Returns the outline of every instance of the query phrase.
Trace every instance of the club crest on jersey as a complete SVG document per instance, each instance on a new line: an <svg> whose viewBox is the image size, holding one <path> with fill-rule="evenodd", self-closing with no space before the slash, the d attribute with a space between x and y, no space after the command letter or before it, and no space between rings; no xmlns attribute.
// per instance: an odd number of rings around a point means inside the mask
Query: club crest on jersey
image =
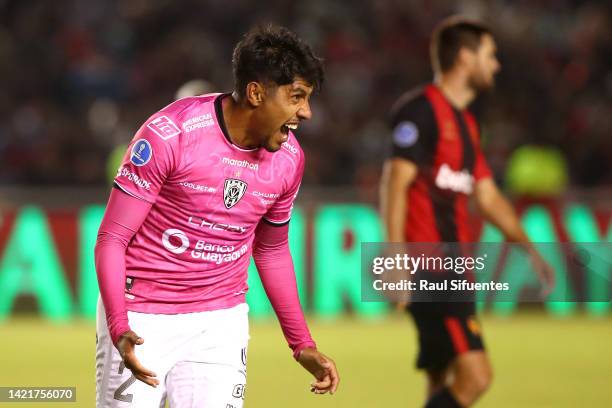
<svg viewBox="0 0 612 408"><path fill-rule="evenodd" d="M130 160L134 165L138 166L142 166L148 163L151 158L153 154L151 144L145 139L140 139L132 147L130 156Z"/></svg>
<svg viewBox="0 0 612 408"><path fill-rule="evenodd" d="M247 184L241 180L237 179L226 179L224 185L224 203L226 208L230 209L237 204L244 195L247 189Z"/></svg>

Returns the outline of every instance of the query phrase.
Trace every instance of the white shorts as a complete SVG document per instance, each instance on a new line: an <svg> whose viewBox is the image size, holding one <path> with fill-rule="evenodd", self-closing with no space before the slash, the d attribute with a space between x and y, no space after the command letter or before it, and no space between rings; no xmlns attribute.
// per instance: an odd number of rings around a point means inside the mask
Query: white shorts
<svg viewBox="0 0 612 408"><path fill-rule="evenodd" d="M96 378L96 408L141 408L164 407L167 399L171 408L199 407L212 408L242 408L246 383L246 356L249 337L248 320L248 305L244 303L228 309L204 312L169 315L128 312L128 320L133 331L144 339L144 344L136 346L136 356L144 367L156 373L160 384L154 388L132 377L130 370L125 368L118 352L112 343L108 330L103 305L99 299L97 315Z"/></svg>

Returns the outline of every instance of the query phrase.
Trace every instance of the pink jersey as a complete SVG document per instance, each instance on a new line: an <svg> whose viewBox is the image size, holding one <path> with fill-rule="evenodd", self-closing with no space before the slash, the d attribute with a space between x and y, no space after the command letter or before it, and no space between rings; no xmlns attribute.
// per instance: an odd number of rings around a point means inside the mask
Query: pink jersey
<svg viewBox="0 0 612 408"><path fill-rule="evenodd" d="M304 168L304 154L292 133L279 151L272 153L262 149L247 150L232 144L224 127L221 104L222 93L179 99L153 115L135 134L114 181L124 192L153 204L150 212L130 243L126 253L126 308L131 311L168 314L197 312L231 307L244 302L247 289L247 272L251 255L255 229L262 218L274 224L282 224L289 221L294 200L299 188Z"/></svg>

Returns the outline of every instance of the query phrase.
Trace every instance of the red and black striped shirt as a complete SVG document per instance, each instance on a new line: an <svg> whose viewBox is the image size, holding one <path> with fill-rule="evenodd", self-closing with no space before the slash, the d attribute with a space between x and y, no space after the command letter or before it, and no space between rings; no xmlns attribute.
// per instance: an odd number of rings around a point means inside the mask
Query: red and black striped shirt
<svg viewBox="0 0 612 408"><path fill-rule="evenodd" d="M390 123L393 130L393 147L392 156L410 160L418 166L418 174L416 179L407 191L408 207L405 229L405 241L410 242L473 242L467 211L468 197L473 191L477 181L491 176L491 172L480 148L480 137L477 122L469 111L455 109L435 85L430 84L405 94L399 99L391 113Z"/></svg>

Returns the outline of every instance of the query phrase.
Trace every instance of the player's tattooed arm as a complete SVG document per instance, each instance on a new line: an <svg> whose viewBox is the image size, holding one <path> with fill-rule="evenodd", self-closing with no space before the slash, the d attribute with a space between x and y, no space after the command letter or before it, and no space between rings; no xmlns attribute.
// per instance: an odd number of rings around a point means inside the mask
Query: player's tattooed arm
<svg viewBox="0 0 612 408"><path fill-rule="evenodd" d="M334 361L327 356L312 348L306 348L301 351L298 357L298 362L316 378L311 385L311 392L318 394L325 394L327 393L334 394L337 390L340 380L337 368Z"/></svg>

